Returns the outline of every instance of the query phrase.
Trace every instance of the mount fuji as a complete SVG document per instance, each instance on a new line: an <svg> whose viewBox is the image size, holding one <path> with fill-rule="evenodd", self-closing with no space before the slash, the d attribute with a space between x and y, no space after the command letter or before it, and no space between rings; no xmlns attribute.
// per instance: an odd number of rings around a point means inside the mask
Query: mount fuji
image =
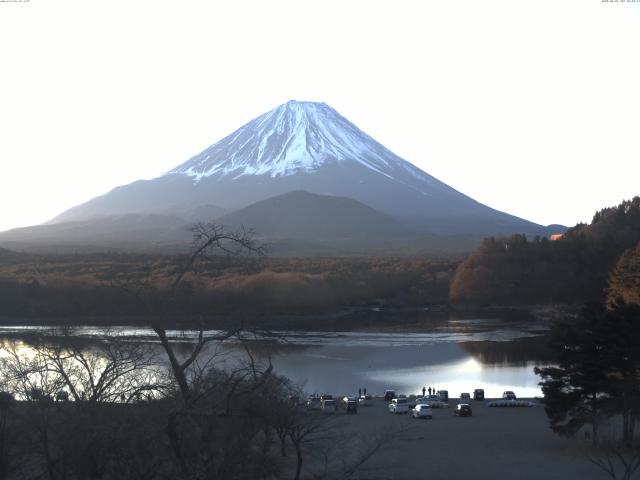
<svg viewBox="0 0 640 480"><path fill-rule="evenodd" d="M290 101L254 119L203 151L157 178L138 181L122 186L62 213L44 226L73 222L85 222L109 216L152 214L188 219L194 216L194 211L215 211L217 218L232 214L253 204L292 192L306 191L314 195L318 202L324 202L328 196L357 201L387 217L395 224L414 231L440 235L470 235L474 236L519 233L547 235L547 228L486 206L459 192L391 152L325 103ZM286 218L286 208L281 212Z"/></svg>

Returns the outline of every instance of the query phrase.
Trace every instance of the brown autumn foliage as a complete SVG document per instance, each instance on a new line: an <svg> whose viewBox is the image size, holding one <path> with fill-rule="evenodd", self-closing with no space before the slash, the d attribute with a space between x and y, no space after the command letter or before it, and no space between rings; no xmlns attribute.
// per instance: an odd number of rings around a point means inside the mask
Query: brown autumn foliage
<svg viewBox="0 0 640 480"><path fill-rule="evenodd" d="M634 249L627 249L621 256L613 270L609 278L608 299L611 302L621 299L628 304L633 303L640 304L640 241Z"/></svg>
<svg viewBox="0 0 640 480"><path fill-rule="evenodd" d="M512 304L581 303L593 301L604 301L609 274L624 251L637 245L640 240L640 196L616 206L596 212L590 224L579 224L568 230L562 238L556 241L540 238L529 239L523 235L485 239L479 248L468 257L458 266L451 282L450 297L453 302L484 304ZM627 257L625 265L631 266L631 257Z"/></svg>
<svg viewBox="0 0 640 480"><path fill-rule="evenodd" d="M213 257L198 262L190 273L185 276L171 308L186 315L232 312L253 312L266 309L277 312L300 311L362 305L383 301L387 304L404 306L447 302L450 279L456 261L394 258L304 258L298 259ZM22 254L0 249L0 303L3 307L0 317L77 317L134 316L145 314L144 307L150 302L140 302L136 295L163 295L185 259L180 256L149 256L133 254L51 255Z"/></svg>

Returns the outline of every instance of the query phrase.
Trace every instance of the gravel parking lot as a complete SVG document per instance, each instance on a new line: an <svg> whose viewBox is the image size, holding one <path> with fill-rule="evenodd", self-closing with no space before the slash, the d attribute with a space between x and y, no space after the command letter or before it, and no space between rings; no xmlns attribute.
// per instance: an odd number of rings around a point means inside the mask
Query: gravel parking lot
<svg viewBox="0 0 640 480"><path fill-rule="evenodd" d="M433 419L415 419L409 414L390 414L383 399L375 398L371 406L358 408L358 415L348 415L341 411L337 413L336 424L348 435L363 435L372 437L382 434L389 436L388 442L365 464L356 477L363 479L476 479L514 477L519 480L536 479L603 479L608 478L586 459L580 450L582 446L579 440L572 441L559 437L550 430L544 410L541 406L528 408L488 408L484 402L469 402L473 408L473 417L460 419L452 414L458 399L451 399L447 409L433 409Z"/></svg>

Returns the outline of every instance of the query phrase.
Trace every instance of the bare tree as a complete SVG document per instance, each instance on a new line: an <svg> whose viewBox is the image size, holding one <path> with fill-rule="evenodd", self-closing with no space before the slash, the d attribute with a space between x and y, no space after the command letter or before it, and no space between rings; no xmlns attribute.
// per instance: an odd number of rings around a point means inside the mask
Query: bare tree
<svg viewBox="0 0 640 480"><path fill-rule="evenodd" d="M619 433L610 420L608 424L602 426L600 440L597 446L593 446L583 450L586 459L605 473L613 480L630 480L640 468L640 438L624 439L619 439Z"/></svg>
<svg viewBox="0 0 640 480"><path fill-rule="evenodd" d="M357 432L345 431L341 429L341 425L329 424L326 431L321 431L319 435L313 434L307 440L306 448L312 461L310 472L311 477L317 480L329 479L334 480L348 480L354 478L367 469L367 464L382 447L413 430L415 426L398 425L394 422L381 429L380 433L367 435Z"/></svg>
<svg viewBox="0 0 640 480"><path fill-rule="evenodd" d="M618 442L601 442L597 448L594 448L586 453L586 458L592 463L614 480L630 480L640 467L640 447L636 446L628 447Z"/></svg>
<svg viewBox="0 0 640 480"><path fill-rule="evenodd" d="M156 362L150 346L136 342L124 341L106 331L104 337L97 340L91 345L81 345L72 330L63 330L61 342L41 344L38 348L38 354L43 357L48 370L61 378L75 402L118 402L129 403L144 396L156 396L168 387L167 381L162 374L162 370Z"/></svg>
<svg viewBox="0 0 640 480"><path fill-rule="evenodd" d="M304 458L304 453L307 447L316 448L318 443L326 439L329 435L334 425L335 416L328 416L318 412L299 410L293 418L288 428L288 435L296 454L296 459L295 480L299 480L301 476Z"/></svg>
<svg viewBox="0 0 640 480"><path fill-rule="evenodd" d="M213 253L221 253L234 256L247 252L257 254L264 254L264 249L254 241L254 231L242 229L235 231L229 231L224 226L214 223L198 222L192 226L193 243L192 251L182 266L176 273L169 290L166 300L169 301L173 300L186 274L193 268L197 261L204 259ZM158 337L170 363L171 369L185 404L189 404L192 394L188 378L187 370L192 366L207 344L214 342L222 342L236 336L241 330L240 325L220 333L205 335L203 327L199 329L198 337L190 352L181 361L178 357L165 328L165 322L152 324L152 328Z"/></svg>
<svg viewBox="0 0 640 480"><path fill-rule="evenodd" d="M47 360L37 349L24 344L2 341L4 356L0 358L0 373L2 377L1 382L5 389L19 400L36 400L51 399L65 386L62 377L49 368Z"/></svg>

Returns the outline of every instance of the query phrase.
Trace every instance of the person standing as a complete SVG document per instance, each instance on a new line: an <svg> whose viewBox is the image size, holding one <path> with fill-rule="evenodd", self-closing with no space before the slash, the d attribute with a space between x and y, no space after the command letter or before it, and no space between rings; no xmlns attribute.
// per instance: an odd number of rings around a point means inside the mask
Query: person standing
<svg viewBox="0 0 640 480"><path fill-rule="evenodd" d="M361 397L362 395L362 390L360 387L358 390L358 397Z"/></svg>
<svg viewBox="0 0 640 480"><path fill-rule="evenodd" d="M430 386L428 390L429 394L430 396L432 392L432 388Z"/></svg>
<svg viewBox="0 0 640 480"><path fill-rule="evenodd" d="M422 396L424 397L426 392L426 388L427 387L423 386L422 391Z"/></svg>
<svg viewBox="0 0 640 480"><path fill-rule="evenodd" d="M366 397L367 391L366 386L363 390L364 397L365 395Z"/></svg>

